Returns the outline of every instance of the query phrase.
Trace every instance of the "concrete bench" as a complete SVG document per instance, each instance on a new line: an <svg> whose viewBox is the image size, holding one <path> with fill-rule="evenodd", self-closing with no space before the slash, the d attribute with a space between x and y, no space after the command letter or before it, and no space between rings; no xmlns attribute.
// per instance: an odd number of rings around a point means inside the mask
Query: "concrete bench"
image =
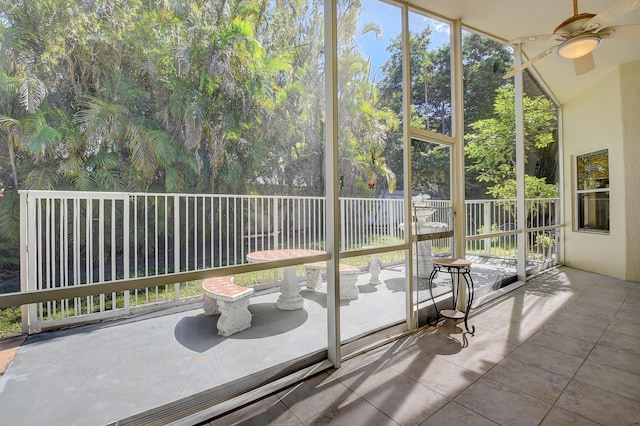
<svg viewBox="0 0 640 426"><path fill-rule="evenodd" d="M356 284L360 270L356 267L345 264L339 264L340 282L340 299L342 300L357 299L359 294L358 288ZM328 262L323 261L304 264L307 276L307 290L315 291L321 284L321 272L326 270Z"/></svg>
<svg viewBox="0 0 640 426"><path fill-rule="evenodd" d="M226 337L250 327L252 316L248 309L250 297L254 292L254 289L240 286L235 284L232 277L226 276L205 279L202 283L202 287L204 296L203 308L206 315L212 315L220 313L217 325L219 335Z"/></svg>

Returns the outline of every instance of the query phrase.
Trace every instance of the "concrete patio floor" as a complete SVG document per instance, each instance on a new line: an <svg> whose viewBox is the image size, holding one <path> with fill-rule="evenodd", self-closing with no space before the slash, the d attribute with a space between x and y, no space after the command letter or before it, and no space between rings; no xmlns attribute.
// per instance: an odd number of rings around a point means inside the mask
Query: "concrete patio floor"
<svg viewBox="0 0 640 426"><path fill-rule="evenodd" d="M282 311L275 308L278 292L274 291L255 295L251 300L252 327L227 338L217 336L216 317L205 316L199 304L188 310L167 310L120 320L37 334L28 337L0 381L0 409L3 424L20 425L102 425L133 415L325 348L327 344L326 293L303 290L304 308L296 311ZM382 283L375 286L368 284L369 274L361 274L358 281L359 299L341 302L341 337L345 340L403 320L405 314L404 267L383 268L380 277ZM478 263L473 266L474 279L479 291L512 271ZM426 292L425 281L420 280L421 300Z"/></svg>

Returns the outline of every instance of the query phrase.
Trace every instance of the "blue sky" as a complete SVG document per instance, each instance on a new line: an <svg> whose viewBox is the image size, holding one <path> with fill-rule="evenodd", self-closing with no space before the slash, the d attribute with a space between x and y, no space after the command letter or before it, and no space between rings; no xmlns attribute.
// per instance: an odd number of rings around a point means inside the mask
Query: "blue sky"
<svg viewBox="0 0 640 426"><path fill-rule="evenodd" d="M365 11L361 17L362 21L361 26L366 22L376 22L381 25L383 32L382 38L377 41L374 34L369 33L360 37L359 41L361 50L365 56L371 55L372 67L376 71L378 81L381 77L381 73L380 68L388 58L389 55L386 49L392 39L400 33L401 27L401 12L399 8L377 0L362 0L362 5ZM410 12L409 17L410 30L417 32L421 31L425 26L430 26L432 31L430 48L434 49L450 41L449 29L449 25L434 20L414 13Z"/></svg>

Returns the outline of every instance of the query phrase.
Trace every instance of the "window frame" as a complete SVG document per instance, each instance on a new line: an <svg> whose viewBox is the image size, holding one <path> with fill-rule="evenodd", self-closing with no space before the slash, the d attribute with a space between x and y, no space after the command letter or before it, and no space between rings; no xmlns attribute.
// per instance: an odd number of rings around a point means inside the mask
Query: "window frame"
<svg viewBox="0 0 640 426"><path fill-rule="evenodd" d="M575 173L574 181L575 187L574 231L578 232L602 234L608 235L611 231L610 214L610 186L609 182L610 176L609 148L600 148L580 154L575 155L574 161ZM587 184L585 180L582 186L580 184L580 162L582 158L586 164L587 159L594 157L600 155L606 155L606 178L599 177L593 178L594 184ZM594 198L588 200L597 202L606 200L606 204L604 213L606 217L606 222L602 227L596 226L594 227L586 226L583 207L586 203L584 201L585 197L593 194ZM599 198L598 195L606 195L606 198ZM604 186L599 182L604 179L605 181Z"/></svg>

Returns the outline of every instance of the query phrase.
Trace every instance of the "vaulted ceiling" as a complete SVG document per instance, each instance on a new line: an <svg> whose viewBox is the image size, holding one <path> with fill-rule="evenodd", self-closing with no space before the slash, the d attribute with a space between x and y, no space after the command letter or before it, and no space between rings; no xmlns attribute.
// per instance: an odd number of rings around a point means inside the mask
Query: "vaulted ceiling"
<svg viewBox="0 0 640 426"><path fill-rule="evenodd" d="M573 15L573 0L410 0L411 4L453 20L460 19L463 25L482 31L504 41L530 35L549 34L562 22ZM604 39L593 53L596 68L582 75L576 76L572 60L561 58L555 51L536 63L532 66L561 104L566 103L612 71L619 65L640 59L640 37L616 39ZM620 0L578 0L578 12L597 14ZM522 47L526 60L559 43L553 40L526 42ZM606 26L630 24L640 24L640 0L630 0L628 4L639 6L615 22L609 22Z"/></svg>

